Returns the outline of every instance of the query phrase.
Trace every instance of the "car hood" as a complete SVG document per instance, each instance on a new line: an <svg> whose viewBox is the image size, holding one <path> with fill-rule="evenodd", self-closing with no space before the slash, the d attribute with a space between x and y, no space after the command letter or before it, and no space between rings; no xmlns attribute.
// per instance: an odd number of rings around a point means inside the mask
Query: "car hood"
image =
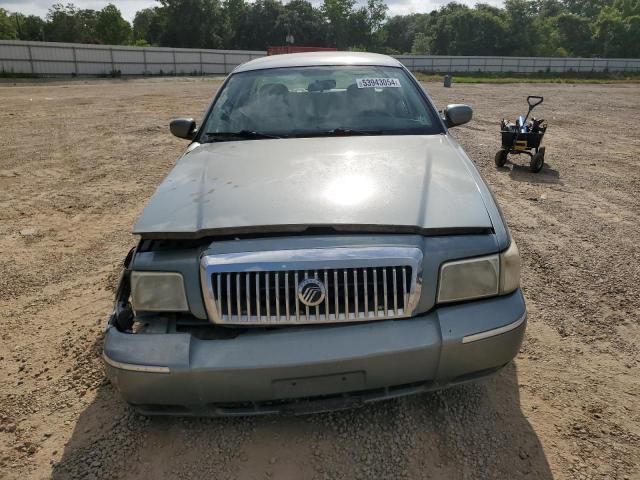
<svg viewBox="0 0 640 480"><path fill-rule="evenodd" d="M147 238L198 238L210 235L235 235L255 233L318 232L328 229L356 232L475 233L491 229L492 224L470 162L455 141L446 135L424 136L364 136L234 141L192 145L159 187L136 224L133 232Z"/></svg>

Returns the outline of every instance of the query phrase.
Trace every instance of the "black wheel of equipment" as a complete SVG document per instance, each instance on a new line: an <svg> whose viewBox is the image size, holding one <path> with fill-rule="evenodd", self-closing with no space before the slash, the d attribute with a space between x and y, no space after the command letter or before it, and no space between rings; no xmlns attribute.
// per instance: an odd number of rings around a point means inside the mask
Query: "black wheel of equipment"
<svg viewBox="0 0 640 480"><path fill-rule="evenodd" d="M495 156L495 163L497 167L503 167L506 163L508 155L508 150L504 149L499 149Z"/></svg>
<svg viewBox="0 0 640 480"><path fill-rule="evenodd" d="M530 164L530 170L535 173L539 172L543 168L544 160L545 148L541 147L536 154L532 156Z"/></svg>

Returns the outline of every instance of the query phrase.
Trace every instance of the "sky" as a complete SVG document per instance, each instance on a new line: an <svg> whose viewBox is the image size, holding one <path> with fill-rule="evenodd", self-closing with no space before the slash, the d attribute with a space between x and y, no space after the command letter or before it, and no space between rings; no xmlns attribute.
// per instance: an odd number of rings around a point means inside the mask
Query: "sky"
<svg viewBox="0 0 640 480"><path fill-rule="evenodd" d="M58 1L62 3L72 3L78 8L100 10L110 1L107 0L0 0L0 7L11 12L20 12L26 14L34 14L44 17L52 4ZM428 12L438 8L451 0L385 0L389 7L389 14L393 15ZM145 8L154 6L158 4L155 0L111 0L119 8L126 19L132 21L137 11ZM504 2L500 0L457 0L457 1L471 6L477 3L485 3L495 5L500 5ZM315 4L320 4L321 0L310 0ZM363 0L358 3L365 3Z"/></svg>

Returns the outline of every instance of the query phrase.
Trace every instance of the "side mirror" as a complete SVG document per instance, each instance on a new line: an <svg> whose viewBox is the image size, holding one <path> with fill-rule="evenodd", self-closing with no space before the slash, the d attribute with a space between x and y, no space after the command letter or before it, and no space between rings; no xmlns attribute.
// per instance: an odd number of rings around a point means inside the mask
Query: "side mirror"
<svg viewBox="0 0 640 480"><path fill-rule="evenodd" d="M457 126L462 125L469 122L472 118L473 112L472 108L467 105L461 104L453 104L447 106L444 111L444 119L447 126L449 128Z"/></svg>
<svg viewBox="0 0 640 480"><path fill-rule="evenodd" d="M190 140L193 139L196 129L196 121L192 118L179 118L171 121L170 124L170 130L173 135L179 138L188 139Z"/></svg>

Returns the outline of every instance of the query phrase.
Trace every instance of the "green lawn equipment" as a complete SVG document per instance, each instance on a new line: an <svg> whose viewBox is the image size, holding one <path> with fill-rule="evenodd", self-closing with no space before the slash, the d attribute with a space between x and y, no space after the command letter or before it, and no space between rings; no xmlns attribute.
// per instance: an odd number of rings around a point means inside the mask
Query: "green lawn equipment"
<svg viewBox="0 0 640 480"><path fill-rule="evenodd" d="M532 118L527 124L529 116L535 107L543 103L543 97L539 96L528 96L527 101L529 109L525 117L520 116L515 124L507 121L503 119L501 123L502 148L495 154L495 163L497 167L503 167L507 160L508 154L526 154L530 156L530 170L534 172L539 172L543 167L544 163L545 147L539 147L547 127L543 119Z"/></svg>

